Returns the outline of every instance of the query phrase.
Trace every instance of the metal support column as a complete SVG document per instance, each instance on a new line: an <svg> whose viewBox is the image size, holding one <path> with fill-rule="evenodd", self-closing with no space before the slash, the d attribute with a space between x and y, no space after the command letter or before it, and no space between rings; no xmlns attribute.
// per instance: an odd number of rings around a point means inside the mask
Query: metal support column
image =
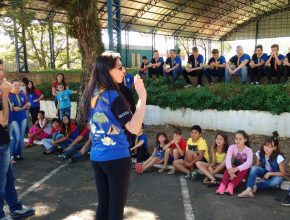
<svg viewBox="0 0 290 220"><path fill-rule="evenodd" d="M49 37L50 53L50 67L51 69L55 69L55 57L54 42L54 33L53 26L52 22L49 22L48 33L49 31Z"/></svg>
<svg viewBox="0 0 290 220"><path fill-rule="evenodd" d="M122 48L121 35L121 0L108 0L107 3L108 23L109 46L109 50L114 50L118 52L119 53L121 53Z"/></svg>
<svg viewBox="0 0 290 220"><path fill-rule="evenodd" d="M129 41L129 31L127 30L125 30L125 54L126 62L126 66L127 68L129 64L128 60L129 56L129 48L130 50Z"/></svg>
<svg viewBox="0 0 290 220"><path fill-rule="evenodd" d="M256 21L256 26L255 39L255 46L257 46L257 42L259 37L259 20Z"/></svg>
<svg viewBox="0 0 290 220"><path fill-rule="evenodd" d="M25 73L29 72L28 67L27 55L26 38L25 27L24 29L23 25L17 25L16 21L14 19L14 32L15 44L16 58L17 72L22 73L26 72Z"/></svg>
<svg viewBox="0 0 290 220"><path fill-rule="evenodd" d="M155 44L155 35L153 32L152 37L152 58L154 56Z"/></svg>
<svg viewBox="0 0 290 220"><path fill-rule="evenodd" d="M224 55L224 42L222 41L220 41L221 45L220 44L221 50L221 55L225 56Z"/></svg>
<svg viewBox="0 0 290 220"><path fill-rule="evenodd" d="M69 40L68 27L66 27L66 54L67 64L67 68L70 69L70 51L69 53L70 49L69 44Z"/></svg>

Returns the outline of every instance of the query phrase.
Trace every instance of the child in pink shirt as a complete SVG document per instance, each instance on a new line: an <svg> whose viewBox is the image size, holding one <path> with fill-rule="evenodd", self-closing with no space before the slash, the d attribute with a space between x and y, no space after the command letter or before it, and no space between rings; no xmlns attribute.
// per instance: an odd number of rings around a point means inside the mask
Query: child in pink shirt
<svg viewBox="0 0 290 220"><path fill-rule="evenodd" d="M223 178L219 187L216 193L221 195L225 193L225 192L231 195L233 195L234 188L244 179L246 178L252 165L253 161L253 151L249 147L249 138L245 131L240 130L235 133L235 144L230 146L227 152L226 157L226 169Z"/></svg>

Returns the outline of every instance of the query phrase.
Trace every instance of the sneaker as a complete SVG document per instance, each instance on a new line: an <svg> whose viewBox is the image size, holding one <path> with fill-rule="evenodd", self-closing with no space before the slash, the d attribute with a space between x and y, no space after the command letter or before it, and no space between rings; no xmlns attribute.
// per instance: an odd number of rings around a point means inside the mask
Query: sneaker
<svg viewBox="0 0 290 220"><path fill-rule="evenodd" d="M222 182L216 192L216 194L223 195L225 191L225 186Z"/></svg>
<svg viewBox="0 0 290 220"><path fill-rule="evenodd" d="M18 161L23 160L25 159L20 155L16 155L14 158L14 160Z"/></svg>
<svg viewBox="0 0 290 220"><path fill-rule="evenodd" d="M191 173L190 173L186 175L183 177L186 179L191 179Z"/></svg>
<svg viewBox="0 0 290 220"><path fill-rule="evenodd" d="M198 88L202 87L202 85L200 84L198 84L197 87Z"/></svg>
<svg viewBox="0 0 290 220"><path fill-rule="evenodd" d="M193 86L190 84L188 84L184 86L184 88L188 88Z"/></svg>
<svg viewBox="0 0 290 220"><path fill-rule="evenodd" d="M197 169L196 169L192 171L191 174L191 180L195 181L196 180L197 180L199 173Z"/></svg>
<svg viewBox="0 0 290 220"><path fill-rule="evenodd" d="M68 158L63 154L59 154L57 159L60 160L66 160Z"/></svg>
<svg viewBox="0 0 290 220"><path fill-rule="evenodd" d="M23 208L20 210L16 210L11 213L10 212L10 217L14 219L18 219L20 218L27 217L35 215L35 211L36 210L27 208Z"/></svg>
<svg viewBox="0 0 290 220"><path fill-rule="evenodd" d="M234 188L233 184L230 183L230 185L229 183L225 192L230 195L233 195L234 193L233 194Z"/></svg>
<svg viewBox="0 0 290 220"><path fill-rule="evenodd" d="M283 199L282 206L284 206L289 207L290 205L290 195L287 195L284 200Z"/></svg>
<svg viewBox="0 0 290 220"><path fill-rule="evenodd" d="M252 82L249 84L253 85L256 83Z"/></svg>
<svg viewBox="0 0 290 220"><path fill-rule="evenodd" d="M257 81L254 83L257 85L259 85L259 82Z"/></svg>
<svg viewBox="0 0 290 220"><path fill-rule="evenodd" d="M68 162L73 163L77 162L77 159L73 157L68 160L70 161Z"/></svg>

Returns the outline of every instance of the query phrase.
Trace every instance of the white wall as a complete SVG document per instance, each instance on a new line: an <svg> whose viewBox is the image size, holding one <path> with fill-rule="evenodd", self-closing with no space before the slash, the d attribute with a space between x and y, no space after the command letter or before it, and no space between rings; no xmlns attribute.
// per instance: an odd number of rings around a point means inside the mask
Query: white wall
<svg viewBox="0 0 290 220"><path fill-rule="evenodd" d="M290 137L290 113L284 113L280 115L273 115L267 112L255 111L220 111L212 110L196 111L189 109L184 109L172 111L169 108L163 109L157 106L147 105L144 123L147 125L163 125L170 124L180 126L190 127L195 124L199 124L204 129L221 130L229 132L234 132L240 129L244 130L249 134L271 135L274 130L278 131L281 137ZM56 117L56 109L53 101L41 101L41 109L45 111L47 117L51 118ZM71 118L75 119L76 113L76 103L72 101Z"/></svg>
<svg viewBox="0 0 290 220"><path fill-rule="evenodd" d="M221 130L229 132L234 132L240 129L245 130L248 134L252 134L271 135L274 130L278 131L281 137L290 137L290 113L284 113L280 115L273 115L267 112L255 111L220 111L212 110L196 111L189 109L185 109L172 111L169 109L162 109L157 106L153 106L149 105L146 109L145 121L143 122L147 125L160 125L171 124L181 126L190 127L195 124L198 124L204 129Z"/></svg>

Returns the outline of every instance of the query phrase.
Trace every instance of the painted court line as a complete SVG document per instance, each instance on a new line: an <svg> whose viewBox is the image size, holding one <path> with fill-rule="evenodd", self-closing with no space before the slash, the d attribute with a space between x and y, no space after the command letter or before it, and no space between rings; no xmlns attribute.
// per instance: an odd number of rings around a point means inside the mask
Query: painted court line
<svg viewBox="0 0 290 220"><path fill-rule="evenodd" d="M70 162L71 161L67 161L67 162L51 171L51 172L39 181L35 183L25 191L19 195L19 199L20 199L28 194L32 192L42 184L46 182L48 180L63 168L67 166Z"/></svg>
<svg viewBox="0 0 290 220"><path fill-rule="evenodd" d="M182 196L183 200L185 216L185 220L194 220L195 218L193 211L191 202L188 189L187 183L183 176L180 176L179 178L180 180Z"/></svg>

